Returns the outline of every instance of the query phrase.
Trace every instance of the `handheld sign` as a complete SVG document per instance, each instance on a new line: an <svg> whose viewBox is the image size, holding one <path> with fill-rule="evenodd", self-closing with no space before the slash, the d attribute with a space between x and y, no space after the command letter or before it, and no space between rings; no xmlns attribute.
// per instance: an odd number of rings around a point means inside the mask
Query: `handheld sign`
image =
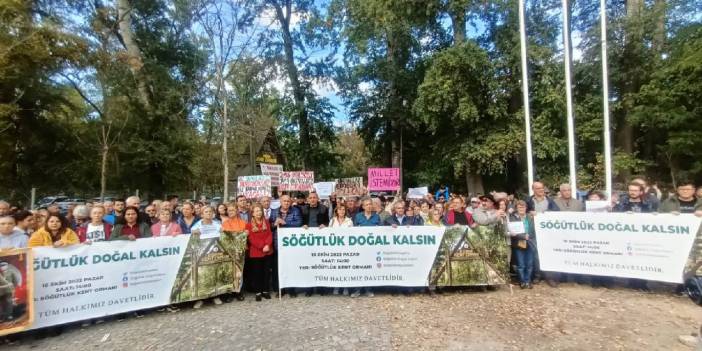
<svg viewBox="0 0 702 351"><path fill-rule="evenodd" d="M363 191L363 177L353 177L351 178L343 178L337 179L336 184L336 190L337 196L343 197L350 196L358 196L362 195Z"/></svg>
<svg viewBox="0 0 702 351"><path fill-rule="evenodd" d="M396 191L400 190L400 172L399 168L368 168L368 190L373 191Z"/></svg>
<svg viewBox="0 0 702 351"><path fill-rule="evenodd" d="M261 163L260 166L262 175L270 176L271 180L271 186L279 186L280 182L280 175L283 171L283 165L271 164Z"/></svg>
<svg viewBox="0 0 702 351"><path fill-rule="evenodd" d="M300 171L296 172L281 172L281 176L280 181L279 190L284 191L310 191L314 190L314 172L310 171Z"/></svg>
<svg viewBox="0 0 702 351"><path fill-rule="evenodd" d="M259 198L265 196L271 196L271 177L263 175L261 176L238 176L237 191L238 195L244 195L248 199L254 199Z"/></svg>

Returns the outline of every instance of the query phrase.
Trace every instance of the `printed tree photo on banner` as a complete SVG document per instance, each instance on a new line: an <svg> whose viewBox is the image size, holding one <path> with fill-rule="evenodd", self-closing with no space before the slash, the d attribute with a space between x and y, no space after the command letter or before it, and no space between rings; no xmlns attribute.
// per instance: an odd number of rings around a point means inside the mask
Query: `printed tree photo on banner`
<svg viewBox="0 0 702 351"><path fill-rule="evenodd" d="M176 278L171 295L171 303L178 303L212 297L231 292L240 292L242 285L245 254L247 246L247 236L245 232L238 233L232 232L224 232L218 237L204 239L197 235L192 235Z"/></svg>
<svg viewBox="0 0 702 351"><path fill-rule="evenodd" d="M399 168L368 168L368 191L400 191L400 172Z"/></svg>
<svg viewBox="0 0 702 351"><path fill-rule="evenodd" d="M261 174L264 175L270 176L271 180L271 186L279 186L280 182L280 176L283 171L283 165L272 164L260 163L261 170Z"/></svg>
<svg viewBox="0 0 702 351"><path fill-rule="evenodd" d="M266 175L258 175L254 176L239 176L237 184L237 191L238 195L244 195L248 199L257 199L264 196L271 196L271 177Z"/></svg>
<svg viewBox="0 0 702 351"><path fill-rule="evenodd" d="M363 184L363 177L353 177L351 178L341 178L336 180L336 195L340 197L353 196L358 196L362 195L365 191Z"/></svg>
<svg viewBox="0 0 702 351"><path fill-rule="evenodd" d="M509 264L508 260L510 247L499 230L486 227L480 227L473 229L463 226L455 226L447 228L430 274L429 284L440 286L491 286L507 284L509 280Z"/></svg>
<svg viewBox="0 0 702 351"><path fill-rule="evenodd" d="M295 172L282 172L281 175L280 184L277 190L284 191L314 191L314 172L310 171L297 171Z"/></svg>
<svg viewBox="0 0 702 351"><path fill-rule="evenodd" d="M0 250L0 336L22 331L29 328L33 322L33 308L34 304L33 295L33 266L32 253L30 249L16 249L12 250Z"/></svg>

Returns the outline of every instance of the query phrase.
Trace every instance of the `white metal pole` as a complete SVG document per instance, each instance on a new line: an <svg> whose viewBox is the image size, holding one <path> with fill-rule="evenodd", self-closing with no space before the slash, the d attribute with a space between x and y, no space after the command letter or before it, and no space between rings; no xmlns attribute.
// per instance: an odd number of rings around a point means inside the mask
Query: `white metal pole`
<svg viewBox="0 0 702 351"><path fill-rule="evenodd" d="M527 164L528 182L529 194L533 195L532 185L534 181L533 159L532 152L531 127L529 103L528 77L527 64L527 50L525 22L525 0L519 0L519 15L521 54L522 77L525 124L526 148Z"/></svg>
<svg viewBox="0 0 702 351"><path fill-rule="evenodd" d="M576 162L575 145L574 124L571 74L571 67L572 61L570 49L569 11L568 0L562 0L563 24L563 37L565 57L564 59L565 65L565 71L567 114L568 143L569 165L570 184L573 192L577 195L577 177Z"/></svg>
<svg viewBox="0 0 702 351"><path fill-rule="evenodd" d="M602 75L603 97L603 113L604 135L604 152L605 174L605 178L607 198L611 200L612 190L612 178L613 180L612 171L611 146L610 126L609 105L608 73L607 46L606 8L606 0L600 0L601 46Z"/></svg>

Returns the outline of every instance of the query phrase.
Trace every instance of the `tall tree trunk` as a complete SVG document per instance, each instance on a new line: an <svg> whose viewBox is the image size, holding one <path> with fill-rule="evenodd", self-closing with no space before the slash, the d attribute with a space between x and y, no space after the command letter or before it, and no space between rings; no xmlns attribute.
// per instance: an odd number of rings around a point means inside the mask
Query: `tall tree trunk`
<svg viewBox="0 0 702 351"><path fill-rule="evenodd" d="M294 43L290 31L290 19L292 12L292 7L291 0L286 0L285 3L286 8L284 12L282 5L276 1L269 1L275 7L276 18L281 27L285 57L285 65L293 92L298 125L300 132L300 146L303 151L302 155L303 169L307 169L312 166L310 160L310 131L307 111L305 105L305 89L302 85L299 77L299 73L294 60Z"/></svg>
<svg viewBox="0 0 702 351"><path fill-rule="evenodd" d="M218 78L220 86L219 90L221 95L219 100L223 101L223 110L221 114L222 118L222 131L223 135L222 142L222 154L223 176L223 202L229 202L229 177L228 142L229 135L228 130L229 121L228 120L228 95L226 91L226 86L224 82L223 69L224 63L220 63L218 67Z"/></svg>
<svg viewBox="0 0 702 351"><path fill-rule="evenodd" d="M466 36L466 9L462 7L456 8L449 8L449 14L452 22L453 38L453 45L457 46L465 42Z"/></svg>
<svg viewBox="0 0 702 351"><path fill-rule="evenodd" d="M665 0L655 0L654 3L655 28L654 31L652 47L657 56L657 59L660 59L665 46L666 38L666 20L667 4Z"/></svg>
<svg viewBox="0 0 702 351"><path fill-rule="evenodd" d="M138 95L140 100L147 112L151 112L151 102L150 95L146 81L142 71L143 65L143 60L141 52L135 40L132 25L132 14L133 8L129 0L118 0L117 8L118 12L119 30L122 42L126 49L128 54L128 65L137 83Z"/></svg>
<svg viewBox="0 0 702 351"><path fill-rule="evenodd" d="M466 40L466 16L467 8L462 4L449 4L449 14L452 22L453 36L453 47L463 44ZM471 170L467 164L465 168L467 191L474 193L483 193L483 184L481 175Z"/></svg>
<svg viewBox="0 0 702 351"><path fill-rule="evenodd" d="M104 201L104 197L106 192L107 176L107 166L109 151L110 148L108 144L108 140L103 139L103 143L101 153L101 163L100 192L100 201ZM103 127L103 136L104 134L104 125Z"/></svg>

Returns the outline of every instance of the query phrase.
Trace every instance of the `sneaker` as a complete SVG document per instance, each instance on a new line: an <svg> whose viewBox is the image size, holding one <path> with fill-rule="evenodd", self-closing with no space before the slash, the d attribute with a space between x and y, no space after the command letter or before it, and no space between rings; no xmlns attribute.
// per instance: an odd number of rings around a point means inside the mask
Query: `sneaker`
<svg viewBox="0 0 702 351"><path fill-rule="evenodd" d="M269 300L271 299L271 295L267 292L265 292L261 293L261 294L264 299L268 299Z"/></svg>
<svg viewBox="0 0 702 351"><path fill-rule="evenodd" d="M339 288L334 288L332 292L333 295L339 295L340 293Z"/></svg>
<svg viewBox="0 0 702 351"><path fill-rule="evenodd" d="M201 300L199 300L195 302L193 306L193 309L200 309L203 305L203 301Z"/></svg>
<svg viewBox="0 0 702 351"><path fill-rule="evenodd" d="M359 295L361 295L359 290L357 290L350 294L351 299L352 298L356 298L361 296Z"/></svg>
<svg viewBox="0 0 702 351"><path fill-rule="evenodd" d="M344 288L343 291L342 295L343 294L345 296L349 296L349 292L348 288Z"/></svg>
<svg viewBox="0 0 702 351"><path fill-rule="evenodd" d="M214 297L216 298L212 298L214 299L212 300L215 305L221 305L223 303L221 299L218 297Z"/></svg>
<svg viewBox="0 0 702 351"><path fill-rule="evenodd" d="M173 305L170 305L166 307L166 310L169 312L174 313L179 311L179 308Z"/></svg>
<svg viewBox="0 0 702 351"><path fill-rule="evenodd" d="M243 292L242 294L241 292L236 295L236 299L239 301L243 301L245 300L245 296Z"/></svg>
<svg viewBox="0 0 702 351"><path fill-rule="evenodd" d="M255 300L258 302L262 301L262 297L260 293L256 293L258 294L255 294Z"/></svg>
<svg viewBox="0 0 702 351"><path fill-rule="evenodd" d="M368 290L367 290L365 294L366 297L374 297L374 293L372 291Z"/></svg>

